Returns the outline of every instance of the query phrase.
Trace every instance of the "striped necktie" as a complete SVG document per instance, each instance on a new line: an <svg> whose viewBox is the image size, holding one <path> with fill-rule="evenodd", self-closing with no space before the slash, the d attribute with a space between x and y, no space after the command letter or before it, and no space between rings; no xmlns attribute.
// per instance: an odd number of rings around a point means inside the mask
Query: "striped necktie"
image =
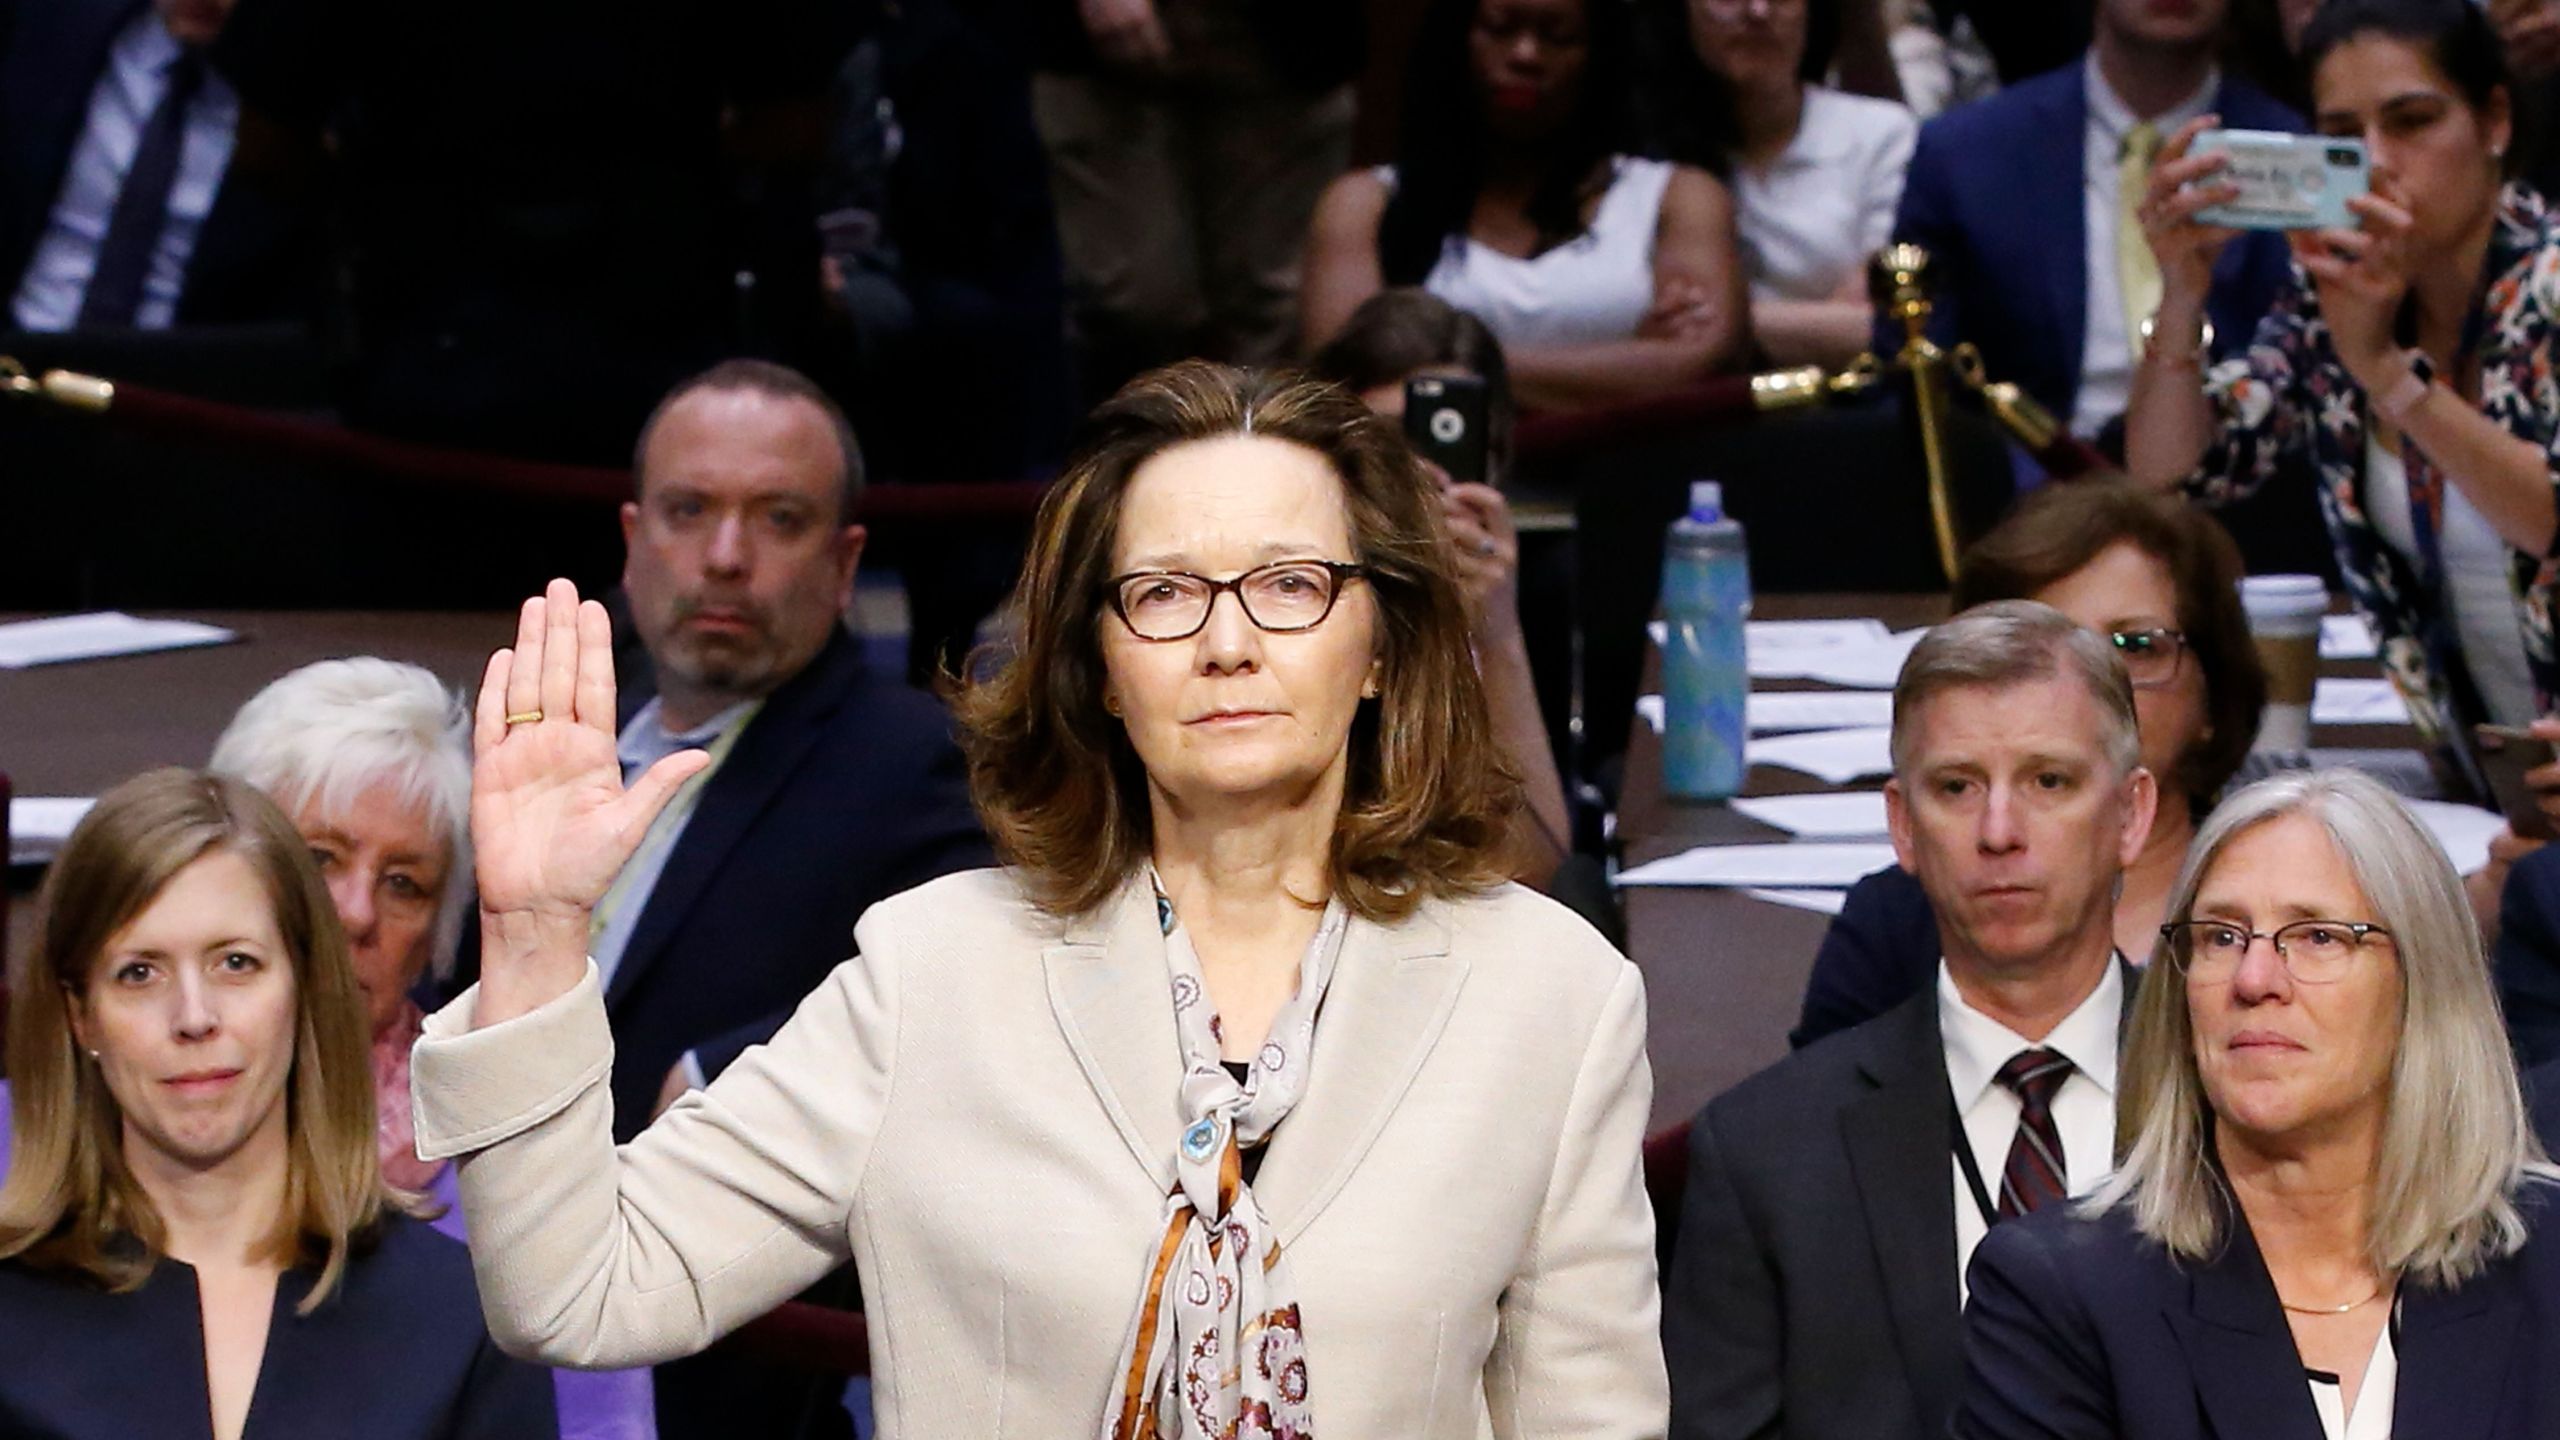
<svg viewBox="0 0 2560 1440"><path fill-rule="evenodd" d="M2032 1047L2011 1057L1994 1079L2017 1095L2021 1108L2019 1125L2003 1168L1996 1212L2003 1219L2026 1213L2068 1194L2063 1148L2051 1110L2052 1100L2075 1066L2057 1051Z"/></svg>
<svg viewBox="0 0 2560 1440"><path fill-rule="evenodd" d="M2118 164L2117 263L2127 340L2137 362L2143 350L2142 327L2156 313L2163 293L2163 281L2140 220L2140 208L2147 192L2151 167L2162 141L2158 128L2149 122L2136 123L2121 141Z"/></svg>

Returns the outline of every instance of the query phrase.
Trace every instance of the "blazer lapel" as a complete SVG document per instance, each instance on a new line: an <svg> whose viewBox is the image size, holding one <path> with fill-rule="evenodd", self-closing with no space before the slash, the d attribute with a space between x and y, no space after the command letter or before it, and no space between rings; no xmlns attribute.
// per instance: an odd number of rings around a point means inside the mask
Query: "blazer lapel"
<svg viewBox="0 0 2560 1440"><path fill-rule="evenodd" d="M1309 1089L1272 1137L1272 1150L1254 1187L1282 1245L1291 1245L1346 1182L1393 1113L1446 1026L1470 967L1450 954L1447 905L1431 899L1398 925L1382 926L1353 918L1319 1017Z"/></svg>
<svg viewBox="0 0 2560 1440"><path fill-rule="evenodd" d="M860 657L842 634L833 637L804 675L779 691L753 716L727 759L703 786L695 810L668 858L611 979L606 998L609 1009L628 995L651 969L725 861L788 782L825 731L823 721L840 702Z"/></svg>
<svg viewBox="0 0 2560 1440"><path fill-rule="evenodd" d="M1181 1127L1180 1100L1183 1067L1162 940L1148 884L1137 878L1091 915L1079 918L1043 956L1047 989L1064 1038L1133 1157L1161 1189L1169 1193L1175 1182L1174 1155Z"/></svg>
<svg viewBox="0 0 2560 1440"><path fill-rule="evenodd" d="M2085 191L2088 102L2084 70L2077 62L2069 68L2069 84L2054 91L2052 106L2024 142L2030 154L2020 157L2029 174L2050 177L2048 183L2061 182L2053 195L2027 212L2044 216L2045 241L2035 251L2044 261L2054 320L2047 342L2055 347L2056 372L2068 378L2060 419L2068 424L2070 406L2081 384L2087 335L2088 245Z"/></svg>
<svg viewBox="0 0 2560 1440"><path fill-rule="evenodd" d="M2167 1308L2166 1317L2188 1359L2201 1406L2218 1440L2322 1440L2322 1429L2305 1380L2302 1363L2246 1221L2233 1206L2227 1210L2230 1231L2219 1256L2192 1268L2187 1306Z"/></svg>
<svg viewBox="0 0 2560 1440"><path fill-rule="evenodd" d="M2469 1440L2488 1431L2508 1383L2515 1337L2528 1321L2513 1261L2498 1261L2456 1292L2411 1287L2404 1294L2398 1340L2398 1379L2391 1432L2395 1440Z"/></svg>
<svg viewBox="0 0 2560 1440"><path fill-rule="evenodd" d="M1949 1095L1936 1017L1936 990L1932 985L1879 1023L1875 1049L1860 1065L1874 1091L1842 1109L1842 1132L1891 1321L1920 1414L1948 1413L1959 1362L1958 1329L1961 1305L1957 1276Z"/></svg>

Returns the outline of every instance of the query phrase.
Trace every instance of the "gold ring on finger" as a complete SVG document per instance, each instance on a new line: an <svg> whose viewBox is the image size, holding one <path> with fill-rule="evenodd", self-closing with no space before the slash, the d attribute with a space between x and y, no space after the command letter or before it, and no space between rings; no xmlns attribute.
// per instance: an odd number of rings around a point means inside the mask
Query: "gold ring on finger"
<svg viewBox="0 0 2560 1440"><path fill-rule="evenodd" d="M511 727L521 724L538 722L544 719L544 712L538 709L506 715L504 722L506 726Z"/></svg>

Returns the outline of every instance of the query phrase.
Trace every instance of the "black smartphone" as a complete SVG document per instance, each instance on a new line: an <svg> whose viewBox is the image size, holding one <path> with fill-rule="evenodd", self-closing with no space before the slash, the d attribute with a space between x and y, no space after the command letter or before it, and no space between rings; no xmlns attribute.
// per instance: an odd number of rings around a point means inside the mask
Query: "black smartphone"
<svg viewBox="0 0 2560 1440"><path fill-rule="evenodd" d="M2560 839L2560 834L2540 805L2538 793L2525 780L2526 773L2560 758L2554 746L2522 728L2496 725L2477 725L2473 751L2499 810L2516 834L2526 839L2545 840Z"/></svg>
<svg viewBox="0 0 2560 1440"><path fill-rule="evenodd" d="M1423 375L1405 381L1404 431L1416 451L1460 483L1483 483L1487 470L1487 389L1483 378L1472 376Z"/></svg>

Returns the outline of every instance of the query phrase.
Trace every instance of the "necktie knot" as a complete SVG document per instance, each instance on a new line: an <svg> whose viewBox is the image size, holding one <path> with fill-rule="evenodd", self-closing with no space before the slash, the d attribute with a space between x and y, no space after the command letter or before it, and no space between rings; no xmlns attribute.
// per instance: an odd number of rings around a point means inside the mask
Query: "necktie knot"
<svg viewBox="0 0 2560 1440"><path fill-rule="evenodd" d="M2149 121L2136 123L2126 131L2120 143L2119 161L2147 170L2161 146L2162 137L2158 128Z"/></svg>
<svg viewBox="0 0 2560 1440"><path fill-rule="evenodd" d="M2018 1096L2023 1110L2031 1114L2048 1114L2055 1094L2074 1069L2072 1062L2057 1051L2039 1047L2020 1051L2002 1066L1995 1076L1997 1082Z"/></svg>

